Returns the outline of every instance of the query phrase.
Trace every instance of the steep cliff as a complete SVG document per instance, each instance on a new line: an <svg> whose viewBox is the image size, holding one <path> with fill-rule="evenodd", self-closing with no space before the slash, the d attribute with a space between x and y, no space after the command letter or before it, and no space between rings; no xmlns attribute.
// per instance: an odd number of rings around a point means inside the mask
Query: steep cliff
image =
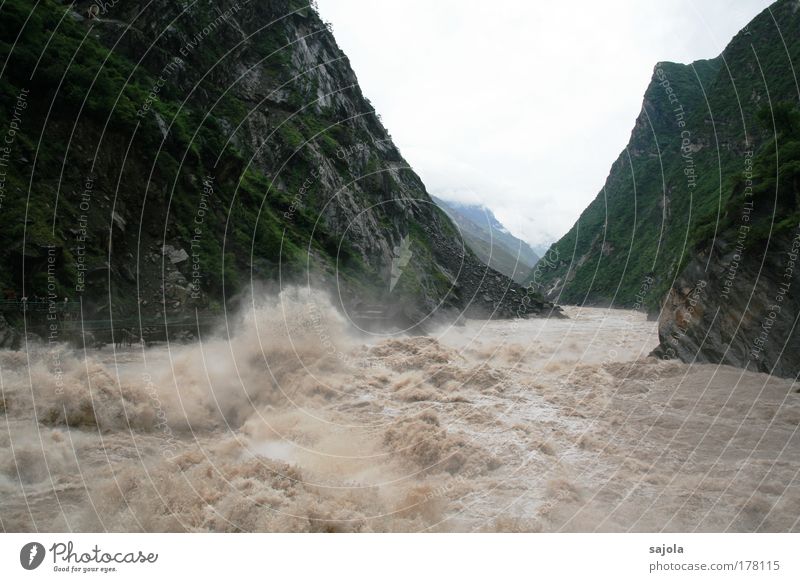
<svg viewBox="0 0 800 582"><path fill-rule="evenodd" d="M552 247L530 277L551 298L567 303L591 303L644 308L657 313L666 294L693 256L695 246L700 241L713 239L728 196L731 177L742 174L750 154L772 136L755 125L756 114L769 103L798 99L797 86L792 73L800 55L800 14L794 1L782 0L760 14L730 42L720 57L690 64L657 63L627 147L613 164L604 187L568 233Z"/></svg>
<svg viewBox="0 0 800 582"><path fill-rule="evenodd" d="M780 104L764 110L763 121L775 136L752 159L740 176L733 178L729 187L731 195L727 201L714 238L700 241L694 249L695 256L680 274L665 300L659 319L659 346L654 353L658 356L693 361L729 364L787 377L800 375L800 222L800 112L789 104Z"/></svg>
<svg viewBox="0 0 800 582"><path fill-rule="evenodd" d="M507 317L542 312L551 306L484 265L464 246L450 220L433 204L418 176L410 169L360 89L354 73L327 26L306 3L292 0L195 2L78 2L68 5L48 0L32 5L21 0L7 0L0 8L2 130L13 134L3 159L3 214L1 283L8 297L79 302L83 319L194 320L195 314L217 315L254 282L309 282L338 292L344 308L355 318L367 307L411 325L446 307Z"/></svg>
<svg viewBox="0 0 800 582"><path fill-rule="evenodd" d="M703 97L703 87L708 85L720 69L721 59L684 64L664 62L657 64L626 148L613 164L603 189L581 215L570 231L551 247L530 277L550 297L557 297L564 303L582 303L653 308L658 304L659 290L664 291L674 275L685 249L687 233L697 226L698 213L705 213L713 203L714 173L697 171L698 166L709 166L717 148L705 123L707 112ZM685 137L689 156L685 162L681 149ZM704 197L696 195L699 190L709 194Z"/></svg>
<svg viewBox="0 0 800 582"><path fill-rule="evenodd" d="M686 361L725 363L786 376L800 373L800 336L796 327L800 306L797 254L800 248L798 202L800 191L800 123L796 109L800 93L795 74L800 64L800 11L796 2L781 0L763 12L731 40L720 58L685 65L658 63L628 146L613 166L604 188L568 234L554 245L530 276L552 298L575 303L600 303L646 309L659 317L659 347L654 354Z"/></svg>

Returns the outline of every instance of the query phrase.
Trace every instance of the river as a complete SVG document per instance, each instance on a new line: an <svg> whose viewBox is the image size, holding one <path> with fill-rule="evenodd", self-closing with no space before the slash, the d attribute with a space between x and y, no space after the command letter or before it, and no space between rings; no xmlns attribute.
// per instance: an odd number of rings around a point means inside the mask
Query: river
<svg viewBox="0 0 800 582"><path fill-rule="evenodd" d="M216 333L194 344L78 351L30 346L25 351L0 353L2 392L0 425L0 526L10 531L800 531L800 396L793 382L724 366L686 364L647 357L657 343L656 324L635 311L566 307L567 319L470 321L423 336L357 335L323 295L295 289L259 301Z"/></svg>

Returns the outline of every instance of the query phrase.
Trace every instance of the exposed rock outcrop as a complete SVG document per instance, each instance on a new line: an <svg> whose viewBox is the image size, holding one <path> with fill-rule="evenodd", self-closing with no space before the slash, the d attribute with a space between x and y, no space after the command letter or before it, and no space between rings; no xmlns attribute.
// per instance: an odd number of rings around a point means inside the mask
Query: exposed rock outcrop
<svg viewBox="0 0 800 582"><path fill-rule="evenodd" d="M733 244L717 241L710 257L699 257L687 266L666 298L659 321L659 345L654 354L665 358L678 358L686 362L721 363L791 378L800 373L800 331L798 327L800 312L800 227L798 223L794 237L783 234L772 239L768 248L751 248L744 252L736 251Z"/></svg>

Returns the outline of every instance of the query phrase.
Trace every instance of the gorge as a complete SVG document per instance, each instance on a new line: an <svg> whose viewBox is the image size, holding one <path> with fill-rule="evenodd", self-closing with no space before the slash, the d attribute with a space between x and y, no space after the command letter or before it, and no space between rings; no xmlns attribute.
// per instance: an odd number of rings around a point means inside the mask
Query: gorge
<svg viewBox="0 0 800 582"><path fill-rule="evenodd" d="M0 281L5 292L0 317L0 530L15 532L800 532L800 440L798 254L800 247L800 92L794 73L800 58L800 12L795 1L779 0L753 20L716 59L656 64L628 145L611 167L605 186L568 233L540 257L485 207L435 200L402 154L361 88L352 66L313 4L300 1L74 2L6 0L0 4L0 136Z"/></svg>

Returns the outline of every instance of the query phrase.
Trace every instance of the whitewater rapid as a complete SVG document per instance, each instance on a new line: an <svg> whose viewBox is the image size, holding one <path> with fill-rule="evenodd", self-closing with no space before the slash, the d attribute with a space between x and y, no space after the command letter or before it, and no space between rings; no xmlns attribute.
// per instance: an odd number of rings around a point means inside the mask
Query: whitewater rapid
<svg viewBox="0 0 800 582"><path fill-rule="evenodd" d="M295 289L257 302L223 330L196 343L112 351L52 349L30 345L26 351L0 352L0 527L10 531L798 531L800 499L800 396L793 382L722 366L690 365L647 357L657 342L656 325L639 312L566 307L567 319L475 321L443 328L427 336L359 335L323 294Z"/></svg>

